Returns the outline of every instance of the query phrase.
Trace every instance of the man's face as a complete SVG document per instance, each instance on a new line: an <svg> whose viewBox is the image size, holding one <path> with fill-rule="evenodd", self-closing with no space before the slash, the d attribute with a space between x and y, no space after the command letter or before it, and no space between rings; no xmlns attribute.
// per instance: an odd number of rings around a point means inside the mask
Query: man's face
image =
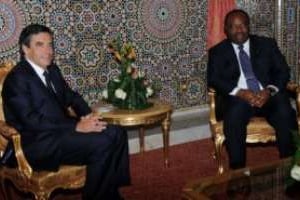
<svg viewBox="0 0 300 200"><path fill-rule="evenodd" d="M21 46L25 54L25 58L26 58L30 60L37 65L45 69L50 65L53 59L53 53L54 55L53 46L53 41L52 37L49 33L45 32L40 32L42 33L35 34L31 36L31 39L28 47L25 45Z"/></svg>
<svg viewBox="0 0 300 200"><path fill-rule="evenodd" d="M247 23L247 17L240 13L236 13L234 14L228 18L227 24L225 24L225 32L228 38L233 42L237 44L242 44L248 39L249 35L249 26Z"/></svg>

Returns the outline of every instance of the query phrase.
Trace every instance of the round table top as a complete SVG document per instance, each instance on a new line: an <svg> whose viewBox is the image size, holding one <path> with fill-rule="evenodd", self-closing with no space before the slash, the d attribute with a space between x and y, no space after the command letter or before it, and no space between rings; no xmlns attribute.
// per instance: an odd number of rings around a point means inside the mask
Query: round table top
<svg viewBox="0 0 300 200"><path fill-rule="evenodd" d="M170 104L166 103L156 100L157 101L153 101L153 106L150 107L146 109L138 110L129 110L114 108L110 111L106 112L101 112L98 108L98 112L103 119L103 120L108 122L108 123L120 125L125 126L134 126L141 125L152 124L158 121L162 120L167 117L166 116L172 112L172 107Z"/></svg>

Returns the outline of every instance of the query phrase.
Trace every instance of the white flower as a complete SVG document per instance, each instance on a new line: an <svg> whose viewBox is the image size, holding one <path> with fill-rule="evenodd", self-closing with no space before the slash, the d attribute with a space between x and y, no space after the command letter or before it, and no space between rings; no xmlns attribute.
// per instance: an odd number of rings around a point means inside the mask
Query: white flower
<svg viewBox="0 0 300 200"><path fill-rule="evenodd" d="M132 71L132 67L130 66L128 66L126 70L126 71L129 75Z"/></svg>
<svg viewBox="0 0 300 200"><path fill-rule="evenodd" d="M114 82L119 82L121 81L117 78L113 79Z"/></svg>
<svg viewBox="0 0 300 200"><path fill-rule="evenodd" d="M126 96L127 96L126 92L125 92L121 89L120 88L115 91L115 96L120 99L125 100Z"/></svg>
<svg viewBox="0 0 300 200"><path fill-rule="evenodd" d="M290 174L292 178L298 181L300 181L300 166L296 165L295 164L291 170Z"/></svg>
<svg viewBox="0 0 300 200"><path fill-rule="evenodd" d="M151 87L147 87L146 90L146 96L147 98L151 96L153 93L153 89Z"/></svg>
<svg viewBox="0 0 300 200"><path fill-rule="evenodd" d="M138 73L138 77L143 78L145 76L145 72L141 70L139 70Z"/></svg>
<svg viewBox="0 0 300 200"><path fill-rule="evenodd" d="M139 67L135 64L133 63L131 64L132 68L138 69L137 68Z"/></svg>
<svg viewBox="0 0 300 200"><path fill-rule="evenodd" d="M105 99L109 98L108 97L108 93L107 89L106 89L102 91L102 97Z"/></svg>

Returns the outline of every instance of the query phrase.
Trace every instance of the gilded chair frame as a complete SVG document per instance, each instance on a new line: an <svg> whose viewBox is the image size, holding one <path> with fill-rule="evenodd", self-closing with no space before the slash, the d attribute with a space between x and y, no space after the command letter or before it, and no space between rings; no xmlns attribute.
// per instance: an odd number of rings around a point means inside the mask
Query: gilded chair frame
<svg viewBox="0 0 300 200"><path fill-rule="evenodd" d="M77 189L83 187L85 182L86 172L86 165L78 166L74 166L64 165L60 166L59 170L54 172L52 171L34 171L28 162L23 152L21 141L21 136L16 129L6 124L4 120L3 114L4 113L0 112L0 158L2 157L6 146L9 140L12 140L16 158L17 162L17 168L12 168L4 166L0 166L0 173L1 187L4 198L4 200L10 200L8 195L6 185L7 187L6 181L10 181L18 190L27 193L33 193L35 200L46 200L50 198L51 193L55 190L59 188L64 189ZM12 69L13 63L9 62L0 65L0 83L1 87L0 93L2 90L2 85L5 78L8 72ZM2 108L2 97L0 103Z"/></svg>
<svg viewBox="0 0 300 200"><path fill-rule="evenodd" d="M213 141L214 143L214 158L216 159L218 167L218 173L221 174L224 172L224 167L222 157L222 150L223 144L225 140L225 136L223 132L223 120L217 120L216 111L216 92L213 88L209 88L208 94L209 98L209 106L210 110L209 117L209 123ZM252 117L247 127L247 132L246 143L264 143L273 142L276 140L275 131L272 126L271 127L264 117ZM299 114L300 104L300 89L298 85L290 81L287 86L288 90L296 95L296 107L297 111L298 125L300 125L300 118Z"/></svg>

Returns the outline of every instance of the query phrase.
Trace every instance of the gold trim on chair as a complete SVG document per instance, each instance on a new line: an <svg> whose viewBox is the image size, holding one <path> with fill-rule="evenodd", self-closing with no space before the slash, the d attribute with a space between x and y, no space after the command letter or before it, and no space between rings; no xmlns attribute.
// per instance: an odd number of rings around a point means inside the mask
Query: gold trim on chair
<svg viewBox="0 0 300 200"><path fill-rule="evenodd" d="M223 121L218 121L216 115L216 93L213 88L209 88L208 96L209 94L210 117L209 122L215 149L214 156L217 162L218 168L218 173L221 174L224 172L224 168L222 160L222 148L225 138L223 131ZM247 127L247 132L246 143L262 143L273 142L276 140L275 131L272 126L268 124L265 118L261 117L252 117ZM296 94L296 103L298 120L298 124L300 127L299 109L300 111L300 89L298 85L290 81L287 86L288 90Z"/></svg>

